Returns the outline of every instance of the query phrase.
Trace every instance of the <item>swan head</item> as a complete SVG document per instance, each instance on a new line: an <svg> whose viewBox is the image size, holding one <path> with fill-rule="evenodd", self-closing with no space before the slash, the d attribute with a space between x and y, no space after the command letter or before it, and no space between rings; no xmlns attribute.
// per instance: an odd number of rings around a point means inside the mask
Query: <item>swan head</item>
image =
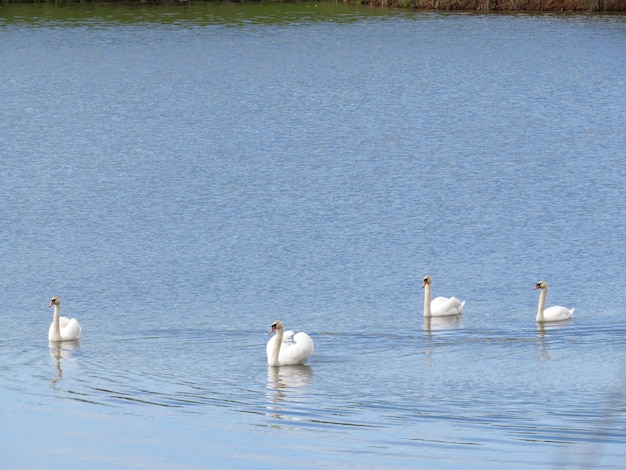
<svg viewBox="0 0 626 470"><path fill-rule="evenodd" d="M540 282L539 280L533 288L533 290L540 289L547 289L548 285L546 281L542 280Z"/></svg>
<svg viewBox="0 0 626 470"><path fill-rule="evenodd" d="M428 275L426 275L423 280L422 288L423 288L427 285L431 285L432 283L432 278Z"/></svg>
<svg viewBox="0 0 626 470"><path fill-rule="evenodd" d="M56 306L60 306L60 299L58 296L54 296L53 298L52 296L51 303L50 301L49 307Z"/></svg>
<svg viewBox="0 0 626 470"><path fill-rule="evenodd" d="M271 325L270 331L269 329L269 334L272 334L274 331L279 330L284 330L284 325L282 321L278 320Z"/></svg>

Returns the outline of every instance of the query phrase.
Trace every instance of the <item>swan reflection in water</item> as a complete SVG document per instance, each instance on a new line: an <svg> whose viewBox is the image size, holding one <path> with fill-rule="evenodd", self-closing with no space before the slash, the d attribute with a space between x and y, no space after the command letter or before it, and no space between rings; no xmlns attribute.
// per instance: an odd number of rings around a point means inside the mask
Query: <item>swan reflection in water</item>
<svg viewBox="0 0 626 470"><path fill-rule="evenodd" d="M538 335L539 353L539 357L542 362L551 359L546 346L546 339L545 337L546 331L544 323L539 323L538 321L537 326Z"/></svg>
<svg viewBox="0 0 626 470"><path fill-rule="evenodd" d="M429 332L433 331L442 330L455 329L461 326L462 319L462 315L456 315L454 316L432 317L424 317L424 331Z"/></svg>
<svg viewBox="0 0 626 470"><path fill-rule="evenodd" d="M306 394L306 390L311 382L313 375L313 370L311 366L307 365L296 365L292 366L284 366L278 367L268 366L267 373L267 387L269 391L266 395L268 400L268 404L267 408L272 412L267 414L279 419L294 419L294 417L287 416L288 412L288 406L307 402Z"/></svg>
<svg viewBox="0 0 626 470"><path fill-rule="evenodd" d="M49 342L50 354L55 360L56 375L51 381L52 387L54 388L57 382L61 380L63 375L63 362L72 362L74 353L80 346L80 340L72 340L74 341Z"/></svg>
<svg viewBox="0 0 626 470"><path fill-rule="evenodd" d="M548 331L552 331L557 330L562 328L570 322L549 323L537 322L537 326L539 345L539 353L541 361L545 361L551 359L550 355L547 348L547 336Z"/></svg>

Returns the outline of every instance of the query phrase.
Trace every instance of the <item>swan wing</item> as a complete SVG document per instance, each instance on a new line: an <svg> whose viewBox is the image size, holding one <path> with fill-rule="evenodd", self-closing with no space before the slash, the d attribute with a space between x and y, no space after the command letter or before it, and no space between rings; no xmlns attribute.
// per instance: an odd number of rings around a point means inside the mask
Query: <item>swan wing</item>
<svg viewBox="0 0 626 470"><path fill-rule="evenodd" d="M290 342L288 343L283 342L279 355L279 361L280 365L295 365L302 364L312 355L314 348L314 344L309 335L303 332L300 332L293 335Z"/></svg>
<svg viewBox="0 0 626 470"><path fill-rule="evenodd" d="M65 341L70 340L75 340L80 339L82 329L79 323L75 318L69 319L65 317L61 317L60 321L61 339Z"/></svg>
<svg viewBox="0 0 626 470"><path fill-rule="evenodd" d="M465 305L465 301L461 301L454 297L449 298L441 297L437 297L431 301L431 312L432 316L442 316L457 315L462 313L463 306Z"/></svg>
<svg viewBox="0 0 626 470"><path fill-rule="evenodd" d="M283 344L285 343L289 343L293 342L293 338L295 334L295 332L291 330L288 330L284 332L283 340Z"/></svg>
<svg viewBox="0 0 626 470"><path fill-rule="evenodd" d="M573 314L575 309L567 309L566 307L558 306L553 306L544 310L544 321L560 321L567 320L571 318Z"/></svg>

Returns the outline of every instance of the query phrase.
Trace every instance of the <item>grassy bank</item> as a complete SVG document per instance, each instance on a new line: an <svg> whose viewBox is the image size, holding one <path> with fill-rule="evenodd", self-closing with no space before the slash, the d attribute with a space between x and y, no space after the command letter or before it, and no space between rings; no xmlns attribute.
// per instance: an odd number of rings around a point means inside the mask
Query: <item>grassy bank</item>
<svg viewBox="0 0 626 470"><path fill-rule="evenodd" d="M399 7L424 10L495 11L557 12L615 12L626 11L626 0L359 0L360 4L382 7Z"/></svg>
<svg viewBox="0 0 626 470"><path fill-rule="evenodd" d="M332 0L337 3L387 8L402 8L418 10L452 11L513 12L517 11L530 12L626 12L626 0ZM94 3L106 4L143 5L188 5L192 3L201 3L193 0L54 0L0 0L0 4L19 3L81 4ZM280 0L233 1L229 3L243 4L248 3L262 3L266 1L275 2Z"/></svg>

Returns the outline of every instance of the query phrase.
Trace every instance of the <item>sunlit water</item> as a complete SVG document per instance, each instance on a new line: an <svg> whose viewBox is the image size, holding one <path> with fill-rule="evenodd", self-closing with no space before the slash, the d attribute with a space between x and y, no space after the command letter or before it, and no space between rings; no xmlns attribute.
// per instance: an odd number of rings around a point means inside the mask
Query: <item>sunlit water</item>
<svg viewBox="0 0 626 470"><path fill-rule="evenodd" d="M4 312L0 329L2 421L0 463L3 468L58 468L70 462L78 468L203 468L293 466L300 468L508 468L523 467L620 468L626 456L624 407L626 326L625 260L626 20L623 16L516 16L412 13L301 3L297 5L209 5L179 8L3 7L0 11L1 180L0 299ZM267 368L265 353L268 327L276 318L311 334L316 350L307 366ZM454 295L467 301L462 318L423 321L421 278L432 274L434 295ZM62 297L62 314L79 318L84 331L80 343L47 344L51 295ZM549 281L548 303L577 308L572 321L540 328L534 320L539 293L531 289L540 278Z"/></svg>

